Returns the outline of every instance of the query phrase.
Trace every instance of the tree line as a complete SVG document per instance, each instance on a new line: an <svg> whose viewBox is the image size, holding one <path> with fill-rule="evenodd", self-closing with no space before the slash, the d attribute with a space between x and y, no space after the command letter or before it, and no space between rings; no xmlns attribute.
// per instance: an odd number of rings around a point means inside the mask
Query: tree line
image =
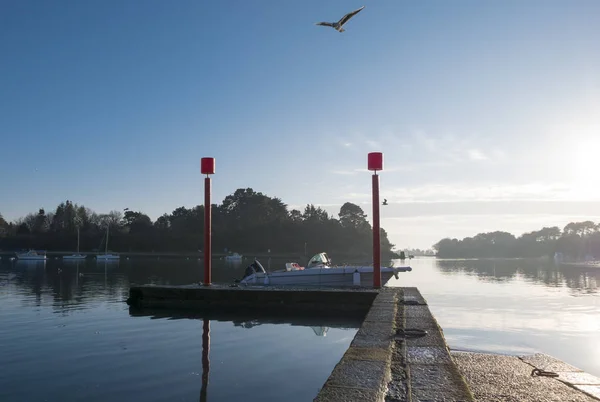
<svg viewBox="0 0 600 402"><path fill-rule="evenodd" d="M567 258L573 260L580 260L588 258L600 259L600 225L590 221L570 222L562 230L558 227L545 227L537 231L529 232L517 237L510 233L501 231L477 234L473 237L467 237L461 240L448 238L444 238L433 246L437 256L443 258L476 258L535 257L552 256L557 252L561 253Z"/></svg>
<svg viewBox="0 0 600 402"><path fill-rule="evenodd" d="M280 199L247 188L237 190L232 194L225 197L221 204L212 204L212 242L214 252L229 250L240 252L259 252L307 254L325 251L331 254L360 256L370 260L372 256L372 228L360 206L349 202L342 205L337 217L331 215L321 208L308 203L303 211L288 208ZM190 208L180 207L153 220L141 211L125 210L100 214L68 200L61 203L51 212L41 209L36 213L31 213L13 222L7 222L0 214L0 249L5 250L35 249L53 251L69 251L77 249L77 231L79 232L81 252L104 250L107 228L109 229L109 250L116 252L197 252L203 248L204 206L200 205ZM382 257L389 258L395 257L386 232L382 227L381 232Z"/></svg>

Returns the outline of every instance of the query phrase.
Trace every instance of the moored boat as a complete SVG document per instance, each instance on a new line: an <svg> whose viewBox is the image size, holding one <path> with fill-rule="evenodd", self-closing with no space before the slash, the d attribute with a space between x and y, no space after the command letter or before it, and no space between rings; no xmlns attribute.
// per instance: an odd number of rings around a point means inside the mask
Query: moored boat
<svg viewBox="0 0 600 402"><path fill-rule="evenodd" d="M98 254L96 257L97 261L113 261L120 260L120 256L118 255L112 254L108 254L108 250L109 232L109 227L107 226L105 249L105 250L104 254Z"/></svg>
<svg viewBox="0 0 600 402"><path fill-rule="evenodd" d="M271 272L267 272L257 259L247 267L243 278L239 283L243 285L300 286L345 287L371 287L373 283L373 266L357 266L351 265L333 266L326 253L318 253L310 259L305 268L296 263L287 263L284 269ZM381 276L383 285L393 276L397 279L400 272L408 272L413 269L408 266L403 267L381 267Z"/></svg>
<svg viewBox="0 0 600 402"><path fill-rule="evenodd" d="M100 261L109 260L118 260L120 259L120 255L108 254L100 254L96 256L96 259Z"/></svg>
<svg viewBox="0 0 600 402"><path fill-rule="evenodd" d="M78 227L77 229L77 252L74 254L66 256L62 256L63 260L82 260L84 259L88 256L80 254L80 232Z"/></svg>
<svg viewBox="0 0 600 402"><path fill-rule="evenodd" d="M28 252L24 253L16 253L16 258L19 260L46 260L47 258L45 251L39 253L35 250L29 250Z"/></svg>
<svg viewBox="0 0 600 402"><path fill-rule="evenodd" d="M78 254L74 254L72 255L62 256L63 260L83 260L87 258L87 255Z"/></svg>
<svg viewBox="0 0 600 402"><path fill-rule="evenodd" d="M240 260L244 257L243 256L239 254L236 252L237 253L230 254L225 256L225 260L230 261L235 261Z"/></svg>

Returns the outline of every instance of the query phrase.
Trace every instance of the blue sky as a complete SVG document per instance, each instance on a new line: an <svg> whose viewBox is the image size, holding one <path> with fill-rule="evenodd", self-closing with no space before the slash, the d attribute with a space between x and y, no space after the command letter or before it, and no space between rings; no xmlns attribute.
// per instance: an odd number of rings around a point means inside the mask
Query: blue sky
<svg viewBox="0 0 600 402"><path fill-rule="evenodd" d="M126 208L144 211L154 218L181 205L189 207L203 203L200 157L215 156L217 169L212 186L216 203L240 187L251 187L299 208L313 202L336 214L343 201L357 202L369 213L370 174L365 170L368 151L384 151L386 169L381 176L381 192L391 205L382 209L382 224L399 247L428 247L444 236L461 237L499 228L517 234L547 225L563 225L576 218L600 220L600 70L600 1L505 0L501 2L364 0L308 1L95 1L12 1L0 4L0 212L10 221L42 207L50 210L66 198L101 212ZM314 25L317 21L333 21L363 5L367 7L347 24L345 33Z"/></svg>

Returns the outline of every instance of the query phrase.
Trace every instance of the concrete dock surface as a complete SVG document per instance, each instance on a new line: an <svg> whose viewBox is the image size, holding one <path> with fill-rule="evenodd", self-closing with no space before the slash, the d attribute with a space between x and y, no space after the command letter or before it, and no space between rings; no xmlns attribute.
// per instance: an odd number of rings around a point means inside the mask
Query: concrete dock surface
<svg viewBox="0 0 600 402"><path fill-rule="evenodd" d="M451 351L452 357L474 396L476 401L487 402L595 402L600 400L600 378L588 374L577 368L544 354L538 354L526 356L513 356L479 353ZM557 377L532 375L533 369L539 369L549 373L557 373Z"/></svg>

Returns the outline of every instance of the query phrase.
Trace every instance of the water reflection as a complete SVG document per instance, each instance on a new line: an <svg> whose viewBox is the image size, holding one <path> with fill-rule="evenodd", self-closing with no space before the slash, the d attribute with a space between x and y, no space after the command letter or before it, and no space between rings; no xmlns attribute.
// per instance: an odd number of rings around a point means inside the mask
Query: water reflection
<svg viewBox="0 0 600 402"><path fill-rule="evenodd" d="M148 317L153 320L202 320L202 383L200 393L200 401L207 401L207 395L209 382L210 360L210 322L232 323L234 327L249 329L264 325L286 325L292 327L298 327L310 329L315 336L325 338L330 328L345 330L355 330L360 327L363 317L353 316L330 318L322 318L313 315L295 316L291 317L286 315L262 313L257 314L247 311L233 313L220 311L203 312L199 313L178 310L156 309L129 307L129 314L133 317Z"/></svg>
<svg viewBox="0 0 600 402"><path fill-rule="evenodd" d="M327 332L329 328L346 329L355 329L359 328L364 317L361 315L346 314L342 316L332 316L322 317L317 314L295 314L292 316L282 313L270 313L263 311L254 313L250 310L236 311L213 311L199 312L176 310L129 307L129 314L133 317L148 317L151 319L158 319L179 320L183 319L200 320L207 320L225 322L231 322L233 326L248 329L263 325L284 325L316 328L320 328L314 333L319 336L323 336Z"/></svg>
<svg viewBox="0 0 600 402"><path fill-rule="evenodd" d="M46 265L47 260L28 260L14 259L10 261L16 268L31 269L44 268Z"/></svg>
<svg viewBox="0 0 600 402"><path fill-rule="evenodd" d="M576 293L594 294L599 292L600 274L600 269L591 267L575 267L559 265L548 259L516 259L512 260L435 260L436 267L442 273L450 275L460 273L475 276L481 281L492 282L508 282L518 278L538 284L542 284L548 287L567 287Z"/></svg>
<svg viewBox="0 0 600 402"><path fill-rule="evenodd" d="M209 356L210 348L210 321L204 318L203 323L202 348L202 384L200 394L200 402L207 402L207 393L208 383L210 364Z"/></svg>
<svg viewBox="0 0 600 402"><path fill-rule="evenodd" d="M431 310L443 329L445 337L452 349L469 350L512 354L535 353L547 353L595 375L600 375L600 345L597 334L600 329L600 293L598 289L600 270L593 268L579 268L556 265L551 261L540 259L518 260L438 260L434 258L418 258L411 261L413 272L391 286L416 286L427 300Z"/></svg>
<svg viewBox="0 0 600 402"><path fill-rule="evenodd" d="M195 260L139 259L123 260L118 264L90 261L49 260L46 264L20 265L7 261L0 261L0 298L2 322L0 345L11 345L3 353L3 363L0 367L0 400L48 400L100 402L106 400L121 401L142 399L148 401L177 400L242 400L246 399L299 401L312 399L350 343L361 319L335 317L330 324L311 317L259 316L250 312L243 315L204 314L188 315L163 311L133 311L125 304L130 284L147 282L182 284L197 282L202 276L201 262ZM240 268L215 262L214 278L238 277ZM53 361L53 369L49 370L38 361ZM258 377L247 373L256 373L258 367L262 374Z"/></svg>

